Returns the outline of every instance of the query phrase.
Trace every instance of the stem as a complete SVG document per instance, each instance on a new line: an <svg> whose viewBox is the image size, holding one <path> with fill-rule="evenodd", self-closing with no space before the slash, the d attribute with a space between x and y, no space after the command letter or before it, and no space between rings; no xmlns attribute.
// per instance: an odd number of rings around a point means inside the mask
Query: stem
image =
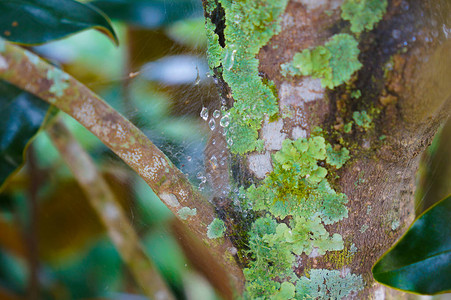
<svg viewBox="0 0 451 300"><path fill-rule="evenodd" d="M95 135L108 147L141 176L169 209L186 225L205 242L229 273L234 285L238 290L242 289L244 280L242 272L230 251L232 244L228 238L219 238L212 240L207 237L207 226L212 222L216 215L214 207L204 199L202 195L192 187L185 175L136 127L84 85L66 73L50 65L34 54L0 39L0 77L26 91L33 94L54 105L71 116ZM186 220L181 219L177 211L184 207L196 210L196 215L187 217Z"/></svg>
<svg viewBox="0 0 451 300"><path fill-rule="evenodd" d="M146 255L139 241L139 238L134 230L104 178L97 170L92 160L68 130L59 118L47 131L50 138L59 151L63 159L69 167L85 193L93 208L98 215L107 230L109 236L124 261L130 270L136 281L141 287L145 294L152 299L174 299L174 298L164 281L156 271L155 267L151 261Z"/></svg>

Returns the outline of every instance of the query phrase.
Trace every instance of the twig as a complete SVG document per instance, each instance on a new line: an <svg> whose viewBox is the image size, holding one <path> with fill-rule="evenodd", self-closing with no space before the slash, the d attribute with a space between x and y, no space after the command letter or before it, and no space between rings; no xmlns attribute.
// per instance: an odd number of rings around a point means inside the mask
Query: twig
<svg viewBox="0 0 451 300"><path fill-rule="evenodd" d="M47 129L50 138L59 151L63 159L69 167L82 188L92 206L107 230L108 234L119 253L145 294L152 299L174 299L164 281L156 271L155 267L145 253L140 243L137 235L105 180L99 172L90 157L75 139L62 122L61 120L57 119L54 124Z"/></svg>

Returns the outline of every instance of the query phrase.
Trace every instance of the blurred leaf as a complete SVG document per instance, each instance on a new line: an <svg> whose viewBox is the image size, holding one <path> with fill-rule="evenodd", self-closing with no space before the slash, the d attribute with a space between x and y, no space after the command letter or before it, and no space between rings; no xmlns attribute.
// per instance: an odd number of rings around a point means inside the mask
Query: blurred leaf
<svg viewBox="0 0 451 300"><path fill-rule="evenodd" d="M94 242L105 234L105 230L103 225L77 182L73 180L55 182L55 187L49 195L45 196L38 208L38 220L39 251L42 259L52 264L57 264L66 263L74 259L82 253ZM104 176L116 197L126 213L130 212L130 191L127 185L118 178L105 172Z"/></svg>
<svg viewBox="0 0 451 300"><path fill-rule="evenodd" d="M0 247L8 252L17 256L26 256L26 251L23 244L23 238L22 234L18 229L12 222L8 222L4 217L0 215Z"/></svg>
<svg viewBox="0 0 451 300"><path fill-rule="evenodd" d="M104 11L109 17L146 28L157 28L188 17L200 17L203 13L201 1L175 1L153 0L96 0L89 2ZM191 15L187 14L191 11Z"/></svg>
<svg viewBox="0 0 451 300"><path fill-rule="evenodd" d="M407 232L374 266L372 271L375 279L379 282L394 288L420 294L435 294L451 291L451 195L429 209L417 219Z"/></svg>
<svg viewBox="0 0 451 300"><path fill-rule="evenodd" d="M451 118L448 119L444 126L438 131L431 144L423 154L417 174L417 181L415 205L416 210L415 212L417 216L423 212L438 201L451 193L451 160L449 159L451 146Z"/></svg>
<svg viewBox="0 0 451 300"><path fill-rule="evenodd" d="M107 238L93 245L88 251L77 258L57 267L53 266L54 276L60 283L62 282L69 290L69 295L66 294L65 297L56 297L53 299L91 299L95 298L104 299L111 299L111 293L118 292L121 288L121 282L124 276L122 260L114 247Z"/></svg>
<svg viewBox="0 0 451 300"><path fill-rule="evenodd" d="M205 49L207 45L207 37L205 31L205 19L202 17L198 18L178 21L170 25L166 32L173 39L179 43L189 46L193 48L200 48Z"/></svg>
<svg viewBox="0 0 451 300"><path fill-rule="evenodd" d="M27 280L27 267L26 262L23 257L18 257L2 251L0 251L0 284L7 287L11 291L18 293L22 293L25 291Z"/></svg>
<svg viewBox="0 0 451 300"><path fill-rule="evenodd" d="M24 91L4 81L0 80L0 173L0 191L8 177L17 169L21 166L24 161L23 153L31 139L36 135L45 119L49 105L35 96Z"/></svg>
<svg viewBox="0 0 451 300"><path fill-rule="evenodd" d="M96 8L88 4L84 4L73 0L10 0L8 1L0 1L0 35L6 39L15 42L23 44L38 44L65 37L66 36L90 28L94 28L105 34L117 45L118 41L113 28L108 18L100 11Z"/></svg>

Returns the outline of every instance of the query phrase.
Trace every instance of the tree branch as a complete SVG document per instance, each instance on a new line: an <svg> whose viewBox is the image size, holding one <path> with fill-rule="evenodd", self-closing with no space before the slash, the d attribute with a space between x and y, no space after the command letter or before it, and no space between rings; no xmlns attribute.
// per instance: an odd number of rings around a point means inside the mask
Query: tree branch
<svg viewBox="0 0 451 300"><path fill-rule="evenodd" d="M104 225L110 238L113 243L133 275L136 281L141 287L145 294L152 299L160 299L164 294L164 299L174 299L171 293L150 259L146 255L139 241L139 238L129 222L113 193L105 180L98 171L93 161L72 135L61 120L57 119L53 125L49 127L47 131L51 140L59 151L63 159L69 167L86 195L91 205Z"/></svg>
<svg viewBox="0 0 451 300"><path fill-rule="evenodd" d="M200 193L193 188L183 173L136 127L85 86L69 75L47 63L32 53L0 39L0 78L5 80L29 92L54 105L71 116L95 135L108 147L142 177L168 208L204 241L227 269L237 289L241 289L244 281L242 272L238 266L230 250L232 246L231 242L226 238L208 239L207 234L207 227L213 220L216 214L212 205L207 202ZM196 215L181 219L178 212L185 207L196 211Z"/></svg>

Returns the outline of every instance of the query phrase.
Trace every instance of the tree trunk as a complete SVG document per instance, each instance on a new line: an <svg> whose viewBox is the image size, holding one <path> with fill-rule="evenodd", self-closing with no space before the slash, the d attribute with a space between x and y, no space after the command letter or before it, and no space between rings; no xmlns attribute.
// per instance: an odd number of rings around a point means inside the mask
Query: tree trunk
<svg viewBox="0 0 451 300"><path fill-rule="evenodd" d="M258 75L265 82L274 81L279 112L274 115L266 114L258 132L259 138L264 140L263 149L245 151L232 156L229 167L210 170L210 178L220 178L215 186L224 186L224 177L231 177L226 185L236 196L214 202L229 229L234 229L232 240L238 250L237 259L244 269L252 269L252 262L258 259L250 246L252 222L266 215L261 211L243 209L243 203L239 203L244 191L253 184L257 187L276 171L275 154L282 149L283 141L321 136L336 151L348 148L351 158L340 168L327 165L327 180L337 193L344 193L347 197L347 216L337 222L323 222L330 236L336 233L341 235L343 242L342 250L329 250L322 255L315 250L295 255L296 259L289 268L298 276L276 277L268 279L280 283L288 281L297 287L296 298L302 299L310 295L301 292L299 281L313 282L316 270L321 270L325 287L323 291L324 298L382 299L391 292L374 282L371 273L371 266L406 230L414 218L415 175L421 154L430 143L436 131L449 115L451 103L451 41L449 37L451 6L448 1L389 1L380 21L374 23L374 28L366 28L357 32L343 15L343 1L321 1L291 0L275 22L280 22L280 32L272 37L267 44L260 48L257 56L259 60ZM353 36L358 43L358 59L362 65L350 78L341 83L327 86L322 75L302 76L309 72L301 69L300 75L283 71L297 53L310 48L312 57L315 47L327 45L338 33ZM230 81L229 70L239 76L242 69L233 65L227 66L230 55L232 36L227 19L230 15L232 2L224 0L215 2L205 1L207 23L211 20L221 48L216 50L212 40L209 50L210 58L215 56L214 51L222 51L220 63L212 63L222 98L228 108L241 104L235 83ZM345 287L345 284L327 285L328 280L332 280L335 273L324 270L338 270L341 278L361 278L361 287ZM290 298L295 294L285 294L284 284L279 291L262 292L260 296L268 297L274 295ZM279 225L283 223L289 226L296 215L273 217ZM249 9L262 9L268 1L246 1ZM241 25L248 15L235 16ZM250 296L255 286L247 283L247 292ZM209 152L214 152L215 146L210 144ZM318 162L318 166L326 166L325 162ZM251 38L249 43L259 43Z"/></svg>

